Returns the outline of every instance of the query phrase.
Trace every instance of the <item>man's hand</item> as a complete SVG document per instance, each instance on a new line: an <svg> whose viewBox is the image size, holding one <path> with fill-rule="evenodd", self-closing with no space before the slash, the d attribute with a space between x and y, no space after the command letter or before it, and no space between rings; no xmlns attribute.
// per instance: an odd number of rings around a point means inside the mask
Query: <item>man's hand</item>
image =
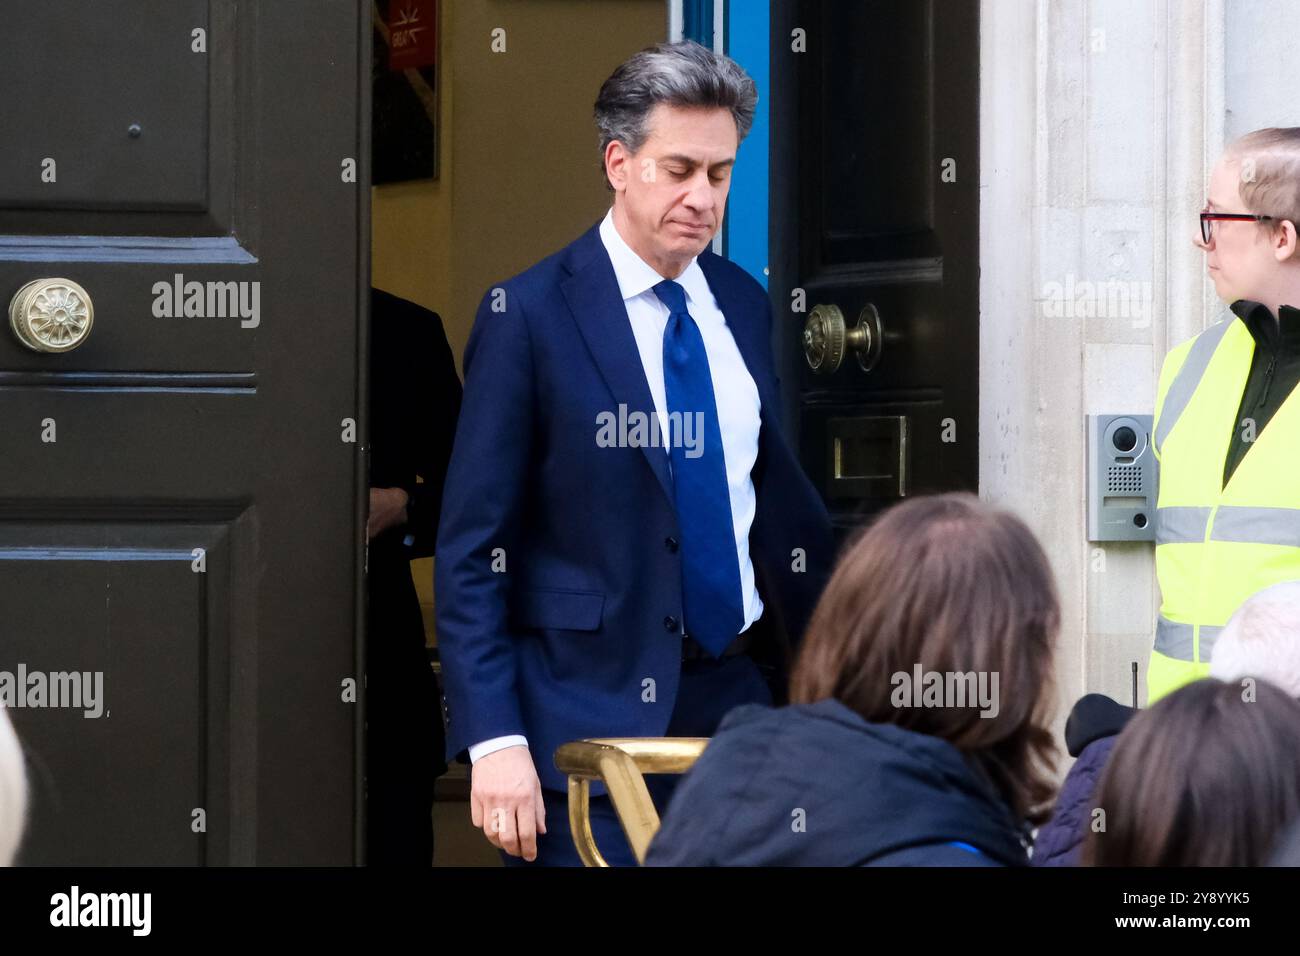
<svg viewBox="0 0 1300 956"><path fill-rule="evenodd" d="M545 811L540 782L527 746L515 745L483 756L472 766L470 803L473 826L482 829L489 842L513 856L520 856L531 862L537 857L536 838L538 833L546 834Z"/></svg>
<svg viewBox="0 0 1300 956"><path fill-rule="evenodd" d="M369 489L369 513L367 521L367 541L391 527L404 523L407 519L405 510L409 499L407 492L401 488L373 488Z"/></svg>

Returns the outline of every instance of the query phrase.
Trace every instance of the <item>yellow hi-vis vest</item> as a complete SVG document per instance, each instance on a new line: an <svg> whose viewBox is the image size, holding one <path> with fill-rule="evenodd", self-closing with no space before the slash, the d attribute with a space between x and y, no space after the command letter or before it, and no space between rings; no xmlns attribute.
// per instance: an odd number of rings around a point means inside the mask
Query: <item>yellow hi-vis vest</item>
<svg viewBox="0 0 1300 956"><path fill-rule="evenodd" d="M1174 349L1165 360L1158 387L1152 449L1161 465L1156 516L1156 569L1162 601L1147 678L1149 703L1208 672L1215 637L1244 600L1271 584L1300 578L1300 388L1294 389L1253 442L1224 487L1223 471L1234 429L1252 427L1236 420L1256 344L1244 322L1231 316Z"/></svg>

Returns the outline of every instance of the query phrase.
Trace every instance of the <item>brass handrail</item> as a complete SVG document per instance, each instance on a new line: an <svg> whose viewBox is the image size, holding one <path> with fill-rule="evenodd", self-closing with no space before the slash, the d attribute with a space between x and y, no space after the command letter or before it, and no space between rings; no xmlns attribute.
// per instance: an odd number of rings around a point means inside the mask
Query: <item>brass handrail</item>
<svg viewBox="0 0 1300 956"><path fill-rule="evenodd" d="M660 738L598 738L569 742L557 748L554 760L557 769L568 776L568 804L570 827L578 854L587 867L604 867L609 865L600 852L591 829L589 806L591 780L599 780L606 786L612 803L638 863L643 864L651 840L659 828L660 820L643 777L645 773L684 773L691 768L709 742L709 738L664 737Z"/></svg>

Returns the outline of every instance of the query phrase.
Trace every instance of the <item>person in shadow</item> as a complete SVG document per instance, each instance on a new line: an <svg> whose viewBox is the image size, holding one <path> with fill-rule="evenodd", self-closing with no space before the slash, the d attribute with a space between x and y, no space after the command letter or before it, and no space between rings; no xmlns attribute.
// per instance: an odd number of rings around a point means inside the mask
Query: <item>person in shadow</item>
<svg viewBox="0 0 1300 956"><path fill-rule="evenodd" d="M434 554L443 487L460 408L462 388L439 315L381 290L371 289L370 408L370 507L368 523L367 762L367 857L370 865L431 865L433 850L432 805L436 778L445 771L445 734L437 683L427 655L423 620L409 561Z"/></svg>

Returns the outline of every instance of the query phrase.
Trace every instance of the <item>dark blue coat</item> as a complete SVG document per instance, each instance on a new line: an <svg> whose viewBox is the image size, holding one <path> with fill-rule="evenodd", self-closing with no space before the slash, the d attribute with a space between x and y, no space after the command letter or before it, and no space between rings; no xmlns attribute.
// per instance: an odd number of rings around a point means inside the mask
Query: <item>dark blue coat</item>
<svg viewBox="0 0 1300 956"><path fill-rule="evenodd" d="M1090 824L1100 778L1118 734L1137 711L1100 694L1089 694L1076 703L1067 721L1065 733L1068 753L1078 758L1066 777L1050 819L1037 834L1032 861L1035 866L1079 866L1083 840Z"/></svg>
<svg viewBox="0 0 1300 956"><path fill-rule="evenodd" d="M835 699L777 709L748 704L730 712L698 762L678 786L648 854L647 865L867 865L962 866L1027 865L1026 830L985 780L952 745L938 738L886 724L871 724Z"/></svg>
<svg viewBox="0 0 1300 956"><path fill-rule="evenodd" d="M543 786L563 790L567 781L553 766L553 751L564 742L590 736L662 736L670 723L681 671L682 568L668 457L663 447L600 447L597 436L601 413L656 414L638 349L608 253L595 225L574 243L485 294L465 352L464 398L443 498L435 569L437 634L443 668L449 757L482 740L509 734L526 734ZM777 382L771 347L771 304L763 288L740 267L706 250L697 259L758 390L762 407L759 449L753 473L757 500L749 541L765 612L782 618L791 641L800 635L834 561L834 543L825 507L782 436Z"/></svg>

